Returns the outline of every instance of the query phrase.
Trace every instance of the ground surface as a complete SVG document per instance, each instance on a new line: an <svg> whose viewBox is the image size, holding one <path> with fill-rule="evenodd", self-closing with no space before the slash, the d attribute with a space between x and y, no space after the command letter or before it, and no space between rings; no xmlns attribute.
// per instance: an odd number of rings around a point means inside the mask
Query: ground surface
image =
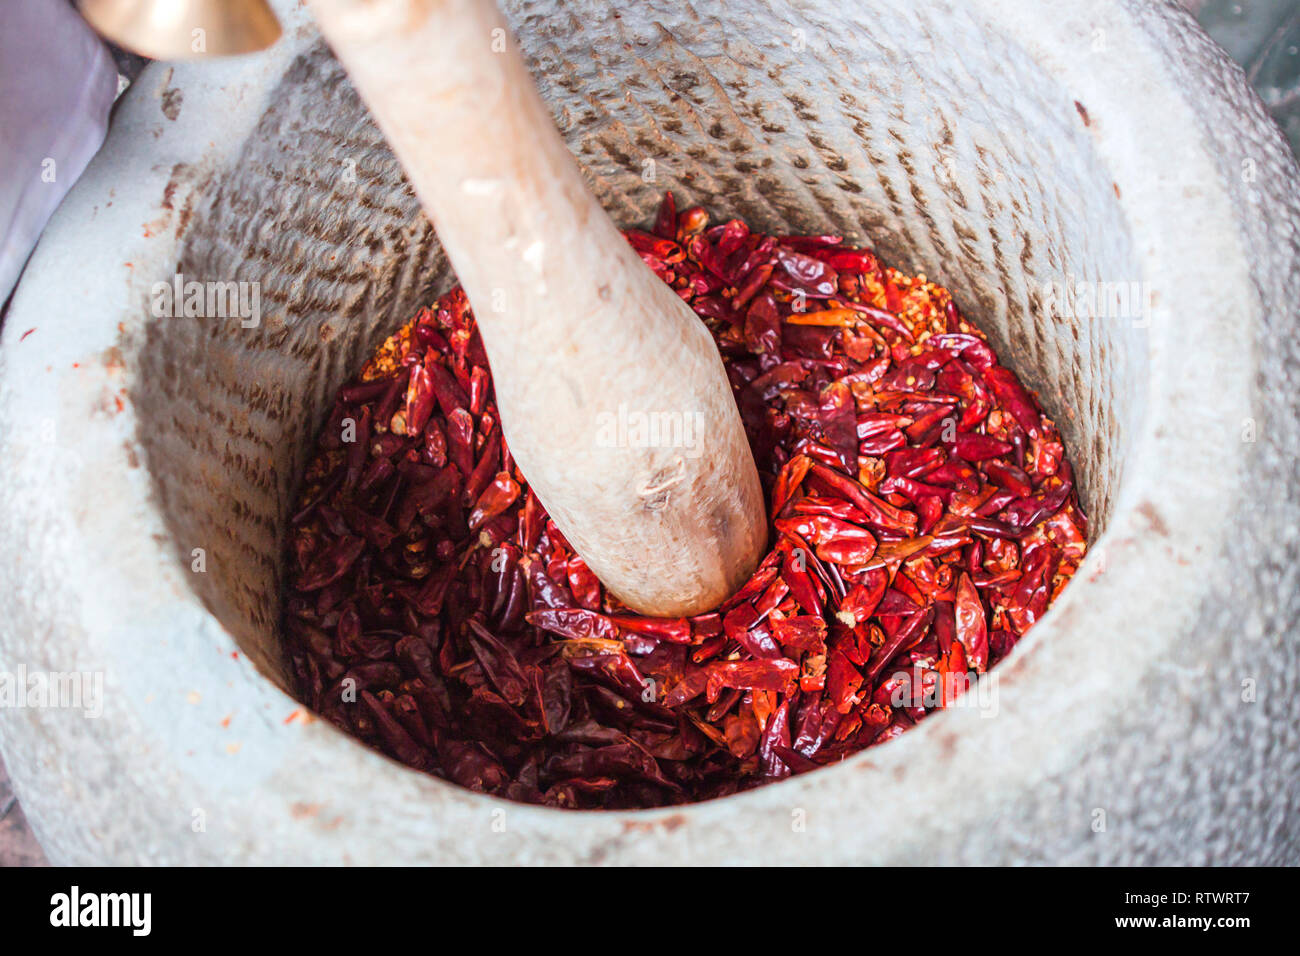
<svg viewBox="0 0 1300 956"><path fill-rule="evenodd" d="M45 857L31 831L13 793L2 761L0 761L0 866L21 866L46 865Z"/></svg>

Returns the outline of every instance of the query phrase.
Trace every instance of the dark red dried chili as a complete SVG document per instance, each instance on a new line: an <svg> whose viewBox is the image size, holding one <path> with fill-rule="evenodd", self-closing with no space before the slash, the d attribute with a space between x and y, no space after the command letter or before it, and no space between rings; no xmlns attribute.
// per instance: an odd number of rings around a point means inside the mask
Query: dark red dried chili
<svg viewBox="0 0 1300 956"><path fill-rule="evenodd" d="M711 228L699 207L679 213L668 195L650 233L629 229L628 242L708 325L724 358L768 497L775 543L750 580L717 611L684 620L635 615L607 593L555 526L515 465L501 435L486 357L464 294L455 288L389 340L336 399L301 490L289 537L285 632L301 695L317 712L397 760L477 790L521 801L579 808L645 807L716 797L829 764L902 732L961 693L952 677L982 672L1006 656L1075 572L1086 550L1086 526L1057 428L940 287L881 266L871 251L844 248L839 237L763 237L736 220Z"/></svg>

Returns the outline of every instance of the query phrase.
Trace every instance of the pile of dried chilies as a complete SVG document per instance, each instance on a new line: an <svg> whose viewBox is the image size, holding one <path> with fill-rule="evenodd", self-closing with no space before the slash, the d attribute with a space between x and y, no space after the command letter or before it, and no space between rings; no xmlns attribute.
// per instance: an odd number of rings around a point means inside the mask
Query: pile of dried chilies
<svg viewBox="0 0 1300 956"><path fill-rule="evenodd" d="M402 762L471 788L522 801L577 808L647 807L716 797L819 767L902 733L936 707L952 704L966 675L994 665L1043 614L1085 555L1085 525L1058 430L939 286L883 268L871 252L843 247L838 237L764 237L735 220L711 228L699 207L678 214L669 193L650 232L627 230L627 241L709 326L724 358L771 506L774 545L749 582L717 611L690 619L651 619L627 612L601 585L551 522L503 443L487 360L463 292L456 288L385 343L334 405L308 470L289 538L285 631L303 697L320 715Z"/></svg>

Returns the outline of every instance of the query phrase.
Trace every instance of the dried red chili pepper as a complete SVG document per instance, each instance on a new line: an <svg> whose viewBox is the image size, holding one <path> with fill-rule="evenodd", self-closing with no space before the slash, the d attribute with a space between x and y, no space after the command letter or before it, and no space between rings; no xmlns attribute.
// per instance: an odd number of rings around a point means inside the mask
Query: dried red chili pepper
<svg viewBox="0 0 1300 956"><path fill-rule="evenodd" d="M748 582L714 613L664 620L630 614L600 583L547 516L501 436L487 360L463 292L455 288L382 346L330 410L290 523L284 635L301 695L317 712L394 758L467 787L522 801L577 808L643 807L715 797L825 765L906 731L934 707L953 706L968 677L1000 662L1046 609L1085 556L1087 528L1058 430L940 287L881 266L871 251L845 248L839 236L762 237L737 220L712 227L699 207L680 213L669 194L650 232L627 231L630 246L699 314L719 345L769 498L774 545Z"/></svg>

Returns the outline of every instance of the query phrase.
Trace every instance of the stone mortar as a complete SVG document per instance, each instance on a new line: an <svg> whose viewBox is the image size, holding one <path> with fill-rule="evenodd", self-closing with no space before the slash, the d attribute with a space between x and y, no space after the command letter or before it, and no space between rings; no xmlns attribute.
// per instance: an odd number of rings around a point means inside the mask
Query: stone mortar
<svg viewBox="0 0 1300 956"><path fill-rule="evenodd" d="M0 670L104 673L103 716L63 708L0 708L0 743L20 799L52 861L70 863L1272 863L1300 861L1300 674L1292 625L1300 610L1295 449L1300 446L1300 170L1241 74L1175 3L1122 0L639 3L621 11L594 0L507 3L509 17L565 139L619 225L646 223L663 189L769 232L838 232L950 287L1062 425L1094 524L1092 555L1054 608L989 681L998 710L955 709L838 766L723 800L660 811L585 813L526 807L471 793L393 763L302 711L286 690L277 627L281 540L298 473L331 394L381 339L453 281L434 235L356 94L296 3L281 1L286 38L267 55L182 66L151 65L122 103L106 147L52 222L15 297L0 346L0 578L10 603L0 623ZM150 288L180 272L188 279L260 282L262 322L151 317ZM1096 317L1048 292L1065 283L1144 283L1151 309ZM191 571L194 548L205 549L206 572Z"/></svg>

